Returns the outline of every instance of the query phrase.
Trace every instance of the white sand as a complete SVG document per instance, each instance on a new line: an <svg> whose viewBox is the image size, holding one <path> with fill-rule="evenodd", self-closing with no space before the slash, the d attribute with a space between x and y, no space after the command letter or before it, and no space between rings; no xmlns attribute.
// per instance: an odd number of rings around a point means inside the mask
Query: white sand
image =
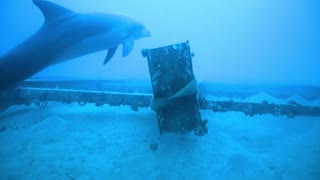
<svg viewBox="0 0 320 180"><path fill-rule="evenodd" d="M210 111L202 111L203 117L209 120L209 135L202 137L196 137L192 134L183 135L167 134L159 136L155 112L148 109L142 109L138 112L134 112L128 107L113 107L105 106L98 108L93 105L80 106L76 104L66 105L55 103L49 103L47 107L40 109L36 107L15 106L0 115L0 127L7 127L0 134L0 179L123 179L238 179L242 180L249 179L288 179L292 180L299 179L309 180L320 179L320 118L298 117L290 119L268 115L248 117L240 113L231 112L227 113L214 113ZM158 144L158 151L152 151L148 145L154 143Z"/></svg>

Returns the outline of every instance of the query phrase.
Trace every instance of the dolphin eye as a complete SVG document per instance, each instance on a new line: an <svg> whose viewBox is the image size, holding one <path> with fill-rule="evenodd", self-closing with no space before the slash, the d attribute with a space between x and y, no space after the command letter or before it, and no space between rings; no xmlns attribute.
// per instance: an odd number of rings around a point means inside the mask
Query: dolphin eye
<svg viewBox="0 0 320 180"><path fill-rule="evenodd" d="M137 27L137 30L140 31L144 29L145 29L144 25L139 24Z"/></svg>
<svg viewBox="0 0 320 180"><path fill-rule="evenodd" d="M138 26L135 26L132 28L132 32L136 34L140 34L141 32L144 28L142 25L136 25Z"/></svg>
<svg viewBox="0 0 320 180"><path fill-rule="evenodd" d="M139 32L141 30L141 26L139 24L138 26L136 26L132 29L136 32Z"/></svg>

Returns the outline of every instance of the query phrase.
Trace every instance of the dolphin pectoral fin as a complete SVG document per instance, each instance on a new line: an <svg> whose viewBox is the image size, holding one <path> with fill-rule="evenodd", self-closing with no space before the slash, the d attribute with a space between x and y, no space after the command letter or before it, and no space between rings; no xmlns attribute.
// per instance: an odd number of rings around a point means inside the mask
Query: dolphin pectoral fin
<svg viewBox="0 0 320 180"><path fill-rule="evenodd" d="M116 51L118 46L111 48L108 49L108 52L103 64L104 65L113 57Z"/></svg>
<svg viewBox="0 0 320 180"><path fill-rule="evenodd" d="M124 57L128 55L132 50L134 45L134 40L130 39L127 40L122 43L123 48L122 55Z"/></svg>

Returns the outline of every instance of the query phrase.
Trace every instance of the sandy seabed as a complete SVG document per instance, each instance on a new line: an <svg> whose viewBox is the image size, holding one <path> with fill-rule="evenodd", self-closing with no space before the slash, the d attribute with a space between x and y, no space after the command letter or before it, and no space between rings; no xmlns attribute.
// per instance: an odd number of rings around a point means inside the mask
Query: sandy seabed
<svg viewBox="0 0 320 180"><path fill-rule="evenodd" d="M156 114L149 109L140 109L137 113L126 106L116 107L105 106L96 108L94 105L62 104L50 102L45 108L20 106L12 106L0 115L0 179L33 179L62 179L77 179L162 179L186 179L238 179L265 179L316 180L320 179L320 117L298 117L291 119L269 115L265 115L250 117L238 112L216 113L208 110L202 111L203 118L208 119L208 135L201 137L194 136L193 133L181 135L173 134L159 135ZM150 148L151 144L158 145L157 149Z"/></svg>

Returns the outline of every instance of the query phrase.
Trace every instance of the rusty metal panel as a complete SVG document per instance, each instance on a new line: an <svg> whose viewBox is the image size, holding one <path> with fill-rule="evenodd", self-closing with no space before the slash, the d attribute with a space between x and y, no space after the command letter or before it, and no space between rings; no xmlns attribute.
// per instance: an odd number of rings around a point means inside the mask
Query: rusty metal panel
<svg viewBox="0 0 320 180"><path fill-rule="evenodd" d="M198 98L198 93L197 84L194 75L192 65L192 61L189 42L183 43L152 49L144 49L141 54L148 59L149 72L151 79L154 98L151 104L151 108L156 111L157 115L160 132L161 134L166 132L183 133L191 131L194 131L196 135L203 135L207 133L206 121L203 120L201 116Z"/></svg>

